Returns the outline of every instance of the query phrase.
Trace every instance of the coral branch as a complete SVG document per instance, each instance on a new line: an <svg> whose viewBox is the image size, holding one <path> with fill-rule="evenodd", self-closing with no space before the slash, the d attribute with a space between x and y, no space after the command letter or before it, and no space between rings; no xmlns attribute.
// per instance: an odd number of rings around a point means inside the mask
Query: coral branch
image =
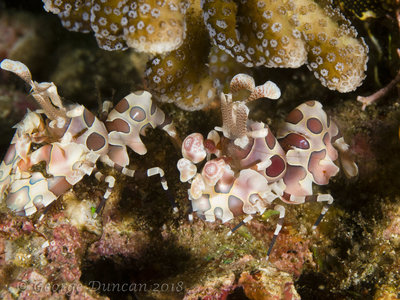
<svg viewBox="0 0 400 300"><path fill-rule="evenodd" d="M362 82L365 76L368 48L362 39L357 39L357 34L355 30L339 11L327 6L323 6L312 0L279 1L255 0L242 1L224 0L203 0L202 4L204 21L208 29L211 41L221 49L241 63L248 67L263 66L270 67L298 68L305 63L324 86L343 93L355 90Z"/></svg>
<svg viewBox="0 0 400 300"><path fill-rule="evenodd" d="M363 104L362 106L362 110L364 111L366 107L386 96L400 81L400 70L399 70L395 78L386 86L382 88L373 94L369 96L366 97L360 96L357 97L357 101L361 102ZM397 7L396 12L396 17L398 24L399 30L400 32L400 0L396 0ZM397 53L400 58L400 49L397 49Z"/></svg>
<svg viewBox="0 0 400 300"><path fill-rule="evenodd" d="M69 30L87 33L93 31L99 47L105 50L123 50L129 47L133 48L141 52L158 53L162 53L173 50L180 46L184 40L186 26L185 19L186 10L190 5L189 1L181 0L159 1L91 1L87 0L83 1L65 0L61 1L43 0L45 10L58 15L62 22L63 26Z"/></svg>
<svg viewBox="0 0 400 300"><path fill-rule="evenodd" d="M373 94L369 96L366 97L360 96L357 97L357 101L361 102L362 104L362 110L364 111L366 107L386 96L400 81L400 71L399 71L394 79L386 86L382 88Z"/></svg>

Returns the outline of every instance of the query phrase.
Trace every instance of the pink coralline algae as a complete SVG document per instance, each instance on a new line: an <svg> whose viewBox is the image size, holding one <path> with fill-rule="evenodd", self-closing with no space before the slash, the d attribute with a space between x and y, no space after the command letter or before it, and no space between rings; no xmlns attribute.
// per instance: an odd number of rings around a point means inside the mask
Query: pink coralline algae
<svg viewBox="0 0 400 300"><path fill-rule="evenodd" d="M193 288L188 291L187 292L183 300L196 300L200 298L204 300L220 299L223 300L227 299L227 296L232 293L237 286L234 282L235 277L233 273L226 276L221 277L208 280L204 285L200 285Z"/></svg>
<svg viewBox="0 0 400 300"><path fill-rule="evenodd" d="M389 221L390 219L389 225L383 232L383 238L391 241L398 245L400 245L400 207L398 207L391 210L388 213Z"/></svg>
<svg viewBox="0 0 400 300"><path fill-rule="evenodd" d="M58 218L58 220L53 219L55 226L51 229L45 229L46 235L49 239L45 241L45 235L36 230L23 236L24 230L31 230L31 224L26 222L19 223L15 230L19 229L21 236L10 235L6 242L3 238L0 238L0 256L1 260L0 269L0 276L2 285L6 284L7 288L0 291L0 299L11 299L15 298L22 299L64 299L67 297L70 299L103 299L87 287L80 283L81 271L81 262L87 243L83 241L80 233L75 227L65 223L65 218ZM26 250L25 257L31 257L24 262L17 262L18 258L11 256L16 252L23 256ZM23 268L14 268L13 274L6 277L7 269L17 265L18 263ZM25 238L25 243L29 245L27 249L17 246L21 242L21 238ZM13 224L5 225L2 233L6 233L4 229L8 232L12 232L9 228ZM40 246L35 246L38 242ZM20 217L12 217L15 218L20 219ZM43 226L39 229L43 230Z"/></svg>
<svg viewBox="0 0 400 300"><path fill-rule="evenodd" d="M276 245L276 251L271 254L271 261L275 267L279 268L278 269L293 275L297 278L300 276L307 263L313 264L313 260L312 253L309 248L309 241L308 241L289 233L283 232L277 240Z"/></svg>
<svg viewBox="0 0 400 300"><path fill-rule="evenodd" d="M299 295L294 287L294 283L291 277L287 274L283 272L280 272L273 268L268 267L254 274L251 274L247 272L242 273L238 282L240 286L242 286L245 293L248 298L254 300L267 300L272 299L299 300L301 299Z"/></svg>
<svg viewBox="0 0 400 300"><path fill-rule="evenodd" d="M62 299L79 300L83 299L87 300L102 299L108 299L108 298L100 296L90 289L76 282L75 284L50 282L47 278L36 271L36 270L30 269L21 273L16 280L9 285L8 291L2 291L0 294L1 299L15 299L15 298L27 300L54 299Z"/></svg>
<svg viewBox="0 0 400 300"><path fill-rule="evenodd" d="M25 233L30 234L34 230L34 226L32 222L23 218L10 215L1 214L0 217L1 221L0 222L0 234L10 239L15 239L19 237Z"/></svg>
<svg viewBox="0 0 400 300"><path fill-rule="evenodd" d="M61 280L64 282L71 282L78 281L81 275L80 266L80 261L82 253L82 246L80 234L76 228L67 224L63 224L53 229L53 236L47 249L47 259L52 262L46 271L51 273L47 275L54 274L55 279Z"/></svg>
<svg viewBox="0 0 400 300"><path fill-rule="evenodd" d="M88 251L88 259L95 260L102 258L120 256L124 257L127 259L136 259L140 258L149 242L148 236L144 233L140 231L132 232L128 228L125 233L116 222L109 222L104 225L102 237L96 242L91 245Z"/></svg>
<svg viewBox="0 0 400 300"><path fill-rule="evenodd" d="M304 269L308 266L314 265L312 253L310 250L310 240L306 239L300 235L295 233L291 227L287 225L280 233L276 241L275 248L274 246L275 251L272 252L270 258L271 263L279 270L292 275L297 278L301 275ZM273 233L265 223L254 219L249 226L251 226L252 234L259 239L271 240Z"/></svg>
<svg viewBox="0 0 400 300"><path fill-rule="evenodd" d="M300 297L295 288L293 280L289 274L280 271L272 267L267 267L251 272L245 271L239 274L237 279L233 273L223 276L209 279L204 282L204 284L196 286L187 291L184 300L195 300L199 299L206 300L222 300L229 299L229 295L242 294L243 292L248 299L255 300L268 300L272 299L299 300Z"/></svg>

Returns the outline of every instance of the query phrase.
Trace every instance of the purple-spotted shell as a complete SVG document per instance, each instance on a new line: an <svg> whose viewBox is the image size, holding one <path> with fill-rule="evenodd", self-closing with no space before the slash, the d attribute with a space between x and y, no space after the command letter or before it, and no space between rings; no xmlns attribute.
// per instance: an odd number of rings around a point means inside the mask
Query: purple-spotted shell
<svg viewBox="0 0 400 300"><path fill-rule="evenodd" d="M339 130L335 123L329 118L318 101L309 101L300 105L290 112L283 127L278 132L278 137L279 141L286 153L288 169L284 177L284 182L286 185L286 193L296 196L301 196L312 195L312 183L323 185L327 184L330 178L338 173L339 169L334 162L338 157L338 153L333 144L340 136Z"/></svg>
<svg viewBox="0 0 400 300"><path fill-rule="evenodd" d="M134 176L135 170L125 168L130 164L126 146L139 154L145 154L147 150L139 136L144 135L147 128L160 128L167 132L170 136L178 140L175 128L164 114L151 99L151 94L145 91L138 91L130 94L123 98L108 115L107 105L103 107L103 112L107 117L105 124L83 106L76 104L64 106L54 83L38 83L32 80L30 71L25 65L19 62L6 59L2 61L0 67L5 70L13 72L32 87L32 96L36 99L42 110L28 113L16 127L17 129L5 158L0 165L0 200L5 199L9 208L21 215L31 215L40 208L49 204L78 182L86 175L91 175L99 159L106 164L119 170L124 174ZM95 176L99 180L103 180L109 185L104 195L102 204L108 198L116 180L111 176L105 176L97 171ZM147 176L160 175L163 188L168 189L163 170L157 167L147 170ZM44 161L46 174L39 172L32 172L31 168ZM38 144L37 149L32 150L31 143Z"/></svg>

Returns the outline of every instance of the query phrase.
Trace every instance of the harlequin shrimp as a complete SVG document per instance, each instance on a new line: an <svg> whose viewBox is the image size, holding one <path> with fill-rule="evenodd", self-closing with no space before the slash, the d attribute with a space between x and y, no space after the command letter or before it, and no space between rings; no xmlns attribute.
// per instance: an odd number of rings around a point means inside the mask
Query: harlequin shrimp
<svg viewBox="0 0 400 300"><path fill-rule="evenodd" d="M204 220L212 222L218 219L225 223L240 215L247 216L227 234L231 235L239 227L252 219L252 215L257 213L262 214L266 209L271 207L274 200L279 199L288 204L298 204L311 201L326 203L312 229L319 224L333 201L332 195L326 194L312 195L312 183L323 185L328 183L330 177L336 175L339 169L334 162L340 153L342 166L347 176L355 176L358 172L356 164L352 161L348 152L348 147L335 124L322 109L322 105L316 101L310 101L300 105L289 114L283 127L279 129L277 140L266 124L248 119L249 110L245 103L264 97L271 99L280 98L280 90L275 84L269 81L260 86L256 86L253 78L244 74L238 74L232 80L230 85L231 93L220 95L223 126L209 132L206 139L199 133L193 133L186 137L182 145L182 156L177 165L180 172L180 180L191 184L188 192L193 211ZM278 204L273 207L279 214L278 222L266 256L268 258L278 235L282 227L285 210L284 206ZM196 165L200 165L200 173Z"/></svg>
<svg viewBox="0 0 400 300"><path fill-rule="evenodd" d="M41 110L29 111L21 122L16 125L16 131L5 157L0 166L0 200L5 199L7 206L18 215L31 215L41 208L47 206L82 179L86 175L95 174L96 179L105 181L108 185L100 205L97 207L96 214L100 212L105 202L109 198L116 179L111 175L106 176L96 169L96 162L99 161L120 171L124 174L133 177L145 171L133 170L128 167L130 163L127 147L143 156L147 150L140 137L149 127L162 129L175 140L178 140L175 128L163 111L159 109L151 99L151 94L145 91L137 91L126 96L111 110L112 103L107 101L103 104L102 119L98 118L82 105L74 104L65 106L57 92L56 86L52 83L40 83L33 81L29 69L20 62L5 59L1 63L0 67L17 75L30 85L33 97L41 107ZM162 169L158 167L153 167L144 172L146 176L160 175L163 189L168 191L168 186ZM38 171L38 164L44 162L45 166L44 171Z"/></svg>

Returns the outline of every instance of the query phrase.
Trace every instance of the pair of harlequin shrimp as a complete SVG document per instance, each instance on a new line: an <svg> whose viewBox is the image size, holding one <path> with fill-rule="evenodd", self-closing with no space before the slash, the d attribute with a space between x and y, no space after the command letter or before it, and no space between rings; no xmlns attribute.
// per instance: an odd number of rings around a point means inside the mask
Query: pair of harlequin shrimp
<svg viewBox="0 0 400 300"><path fill-rule="evenodd" d="M268 81L264 85L256 86L252 77L244 74L239 74L231 80L231 94L221 94L222 127L217 127L209 133L206 140L199 132L189 135L181 145L183 158L178 161L181 182L191 182L189 194L193 210L207 221L213 222L217 218L226 222L240 215L247 215L229 234L251 219L254 214L264 212L278 198L288 204L299 204L308 201L327 202L313 227L318 225L334 199L328 194L312 195L312 183L323 185L328 183L330 177L336 175L339 169L335 163L339 155L342 166L347 176L355 176L358 171L348 152L348 147L335 124L322 109L322 105L316 101L310 101L300 105L289 114L283 127L279 129L277 140L265 123L248 120L249 110L245 103L263 97L274 99L280 98L280 89L273 83ZM106 181L108 187L95 213L100 212L115 183L115 177L105 176L97 170L96 163L100 161L132 177L140 172L128 168L130 162L126 147L142 155L148 151L140 138L148 127L161 128L179 143L175 128L165 114L152 102L150 93L141 91L130 94L124 98L111 110L111 102L104 102L102 115L99 119L83 106L76 104L64 106L53 83L38 83L33 81L27 67L22 63L6 59L1 62L0 67L16 74L31 86L33 95L42 110L29 111L21 122L16 125L16 131L5 157L0 166L0 200L5 199L7 206L18 215L31 215L41 208L46 207L87 175L94 174L97 179ZM274 209L279 211L279 220L267 253L268 258L282 226L285 210L282 205L275 205ZM163 188L168 190L163 170L157 167L146 170L147 176L160 175ZM41 171L38 165L44 161L45 170ZM203 164L199 174L196 164Z"/></svg>
<svg viewBox="0 0 400 300"><path fill-rule="evenodd" d="M96 214L100 211L110 194L116 179L112 176L105 176L96 169L96 162L100 161L116 169L129 176L135 176L139 171L127 168L130 162L127 151L127 147L141 155L145 154L147 150L140 138L148 127L160 128L168 133L174 139L178 138L174 127L170 121L151 99L151 95L145 91L134 92L123 98L111 111L111 102L104 102L102 114L103 118L99 119L83 106L76 104L64 106L53 83L39 83L32 80L30 72L26 66L20 62L5 59L1 63L0 68L15 73L32 87L32 95L41 107L41 110L29 111L21 122L16 125L16 131L5 157L0 166L0 200L5 199L7 206L18 215L31 215L41 208L47 206L87 175L94 173L97 180L105 180L108 186L101 203L97 208ZM147 176L160 175L163 189L168 190L163 170L157 167L146 170ZM33 171L32 167L45 162L45 172Z"/></svg>
<svg viewBox="0 0 400 300"><path fill-rule="evenodd" d="M350 178L358 173L357 165L349 158L348 147L334 122L330 120L318 101L310 101L302 104L293 110L287 117L284 126L278 130L278 140L265 123L248 120L249 110L245 104L261 97L276 99L280 97L280 90L275 84L269 81L257 87L252 77L244 74L237 74L230 83L231 94L221 94L222 128L217 127L209 133L206 139L199 133L193 133L186 137L182 145L183 158L179 160L177 166L180 172L181 182L190 182L189 197L193 209L199 216L207 221L213 222L216 218L226 222L240 215L249 215L229 232L229 235L240 226L252 219L252 215L258 213L262 214L277 197L287 204L299 204L310 201L322 202L326 203L313 227L317 226L333 201L332 195L326 194L313 195L312 182L322 186L328 183L330 177L336 175L340 168L334 163L340 152L342 167ZM285 210L282 205L277 205L273 208L279 212L279 220L267 253L268 258L282 226ZM204 163L199 173L196 164Z"/></svg>

